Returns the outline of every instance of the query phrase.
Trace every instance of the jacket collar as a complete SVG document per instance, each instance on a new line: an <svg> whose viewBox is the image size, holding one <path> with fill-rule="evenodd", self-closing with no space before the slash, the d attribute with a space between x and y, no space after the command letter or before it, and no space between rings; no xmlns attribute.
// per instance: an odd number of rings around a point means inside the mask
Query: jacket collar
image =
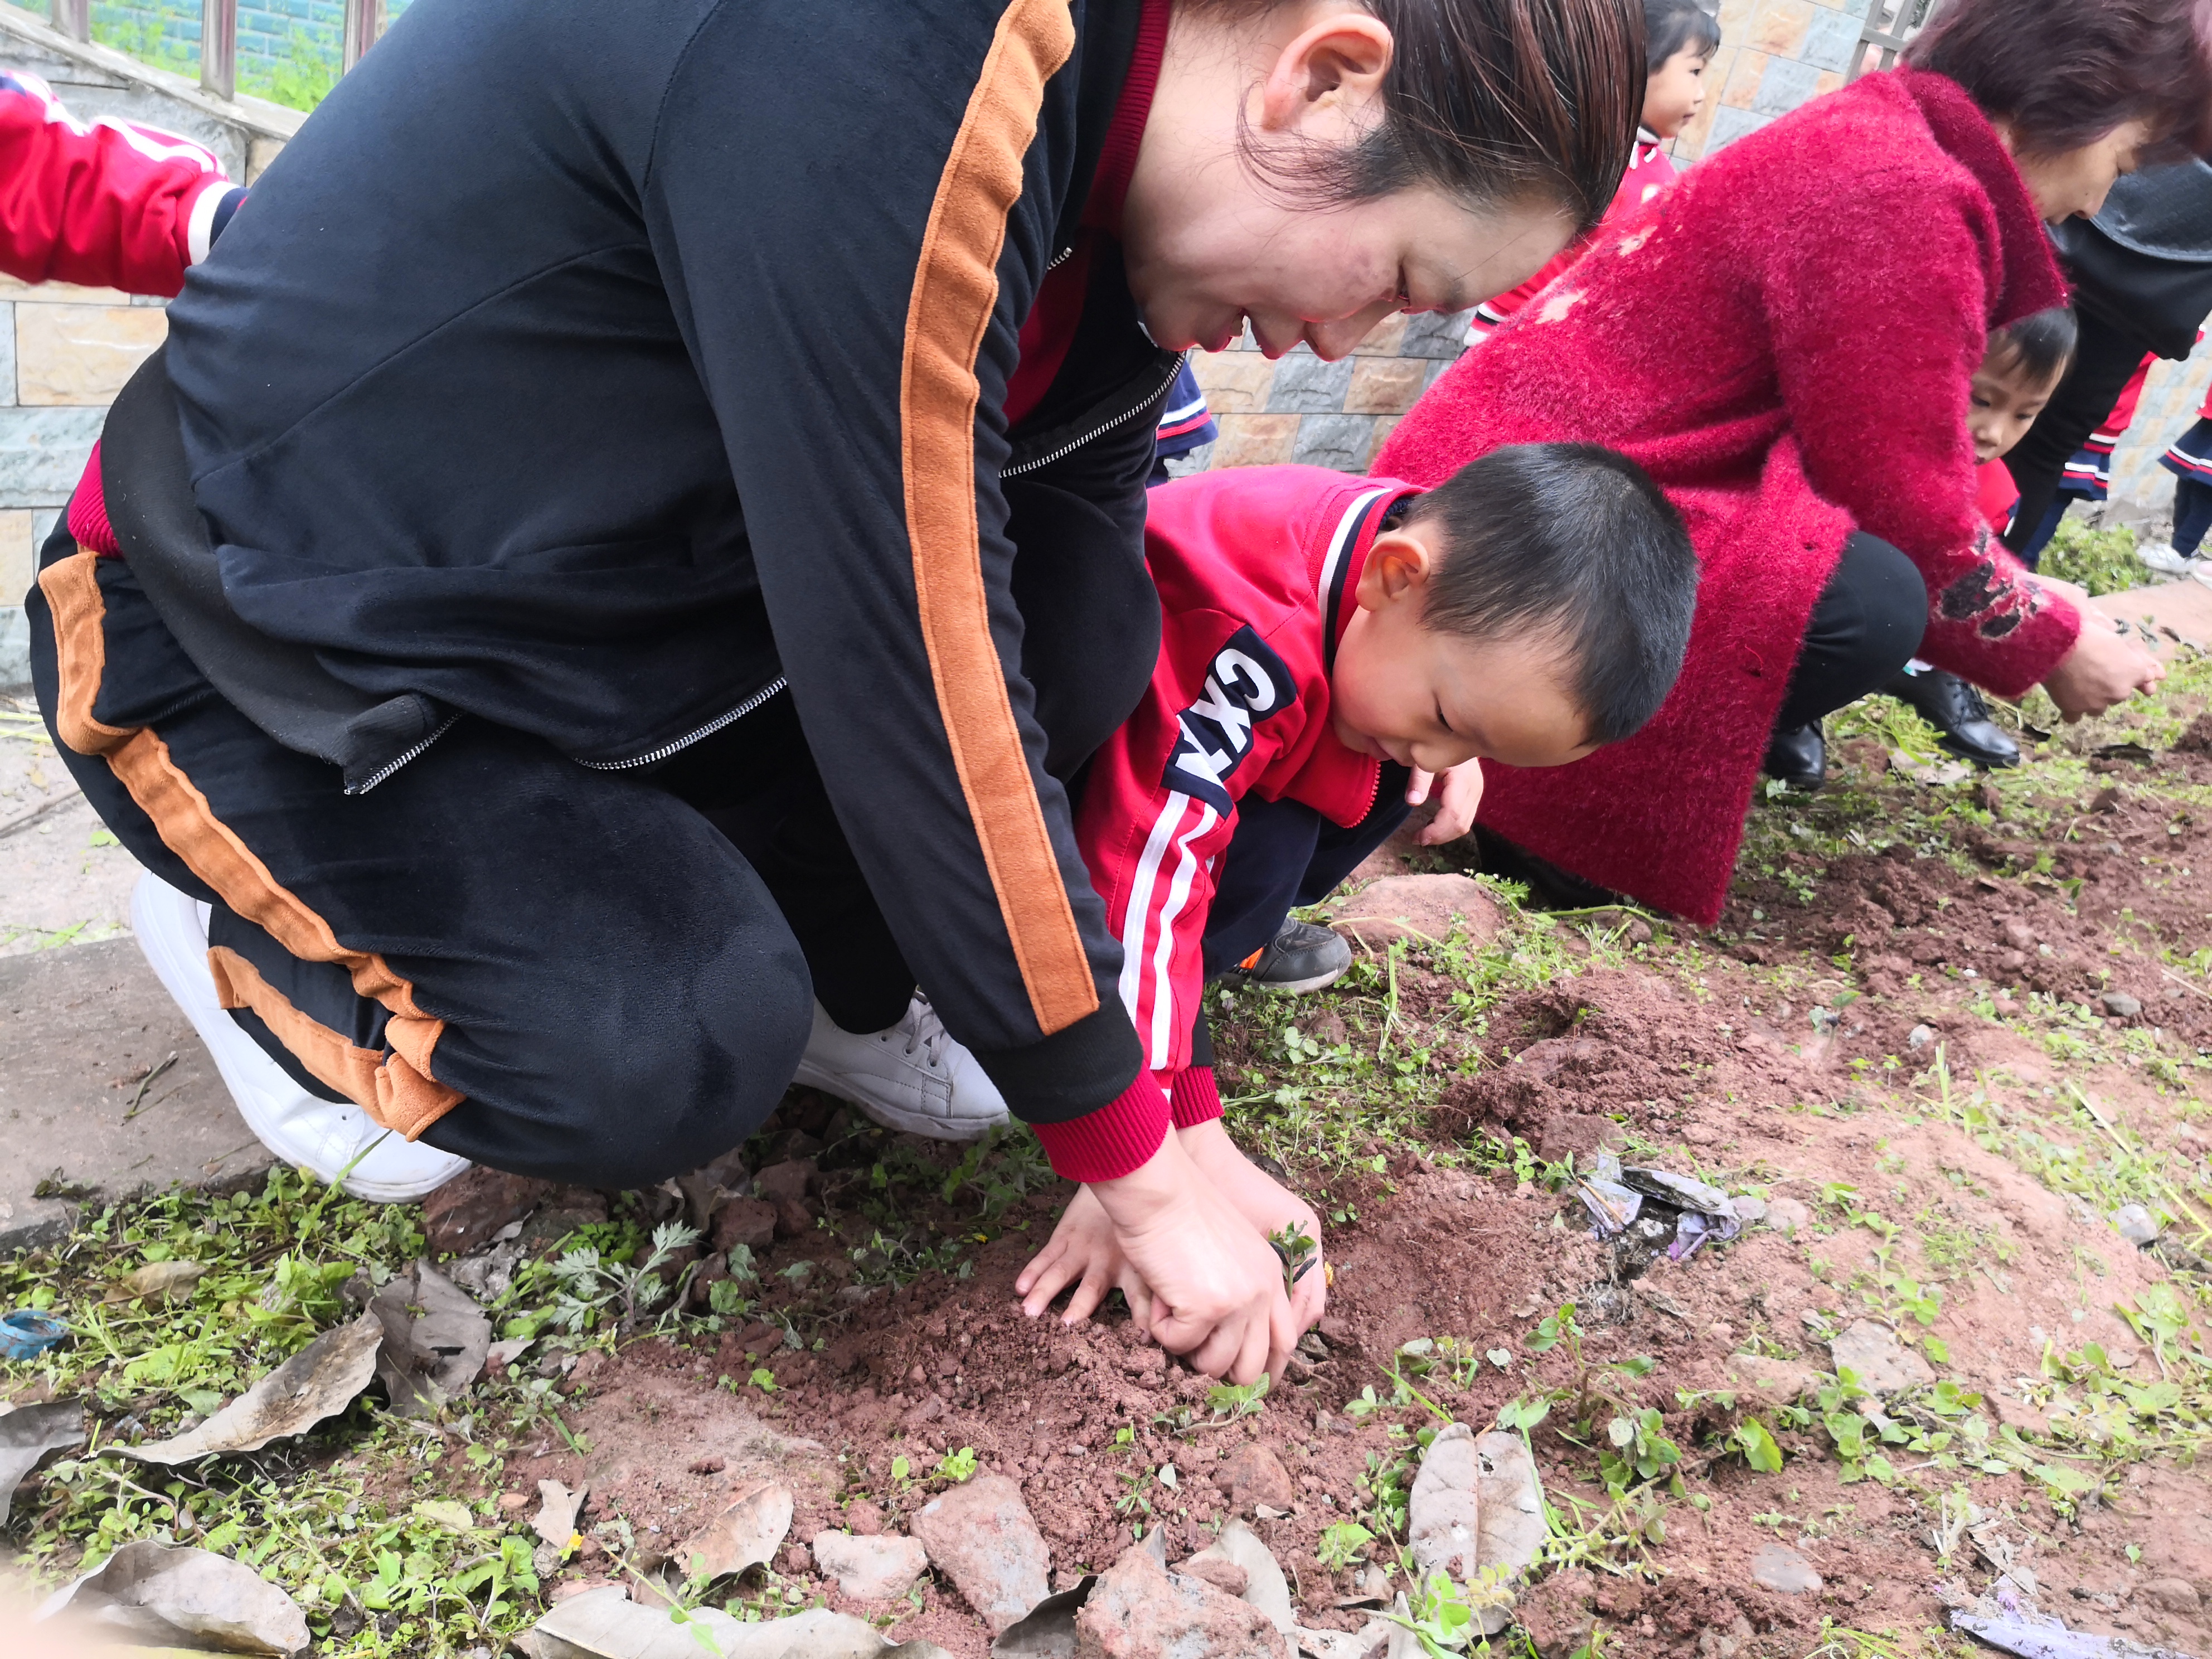
<svg viewBox="0 0 2212 1659"><path fill-rule="evenodd" d="M1990 120L1962 86L1946 76L1925 71L1900 69L1895 77L1927 123L1938 146L1973 176L1991 204L1998 234L1990 318L1991 328L2003 327L2036 312L2068 303L2068 289L2042 222L2018 169Z"/></svg>

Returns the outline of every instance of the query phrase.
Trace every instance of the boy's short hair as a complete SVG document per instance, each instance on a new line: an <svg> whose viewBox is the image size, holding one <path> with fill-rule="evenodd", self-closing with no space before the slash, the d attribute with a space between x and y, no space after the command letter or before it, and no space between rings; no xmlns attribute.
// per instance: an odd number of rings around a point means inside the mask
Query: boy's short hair
<svg viewBox="0 0 2212 1659"><path fill-rule="evenodd" d="M1409 502L1403 522L1437 525L1445 544L1429 585L1422 621L1426 628L1483 640L1550 631L1562 636L1571 658L1572 693L1586 720L1588 740L1602 744L1631 737L1656 713L1680 673L1694 611L1700 568L1684 522L1642 468L1615 451L1587 443L1543 443L1502 447L1462 468L1441 485Z"/></svg>
<svg viewBox="0 0 2212 1659"><path fill-rule="evenodd" d="M2006 373L2020 373L2037 385L2056 385L2069 366L2078 347L2078 323L2070 307L2057 307L2037 312L1990 334L1988 356L1996 368Z"/></svg>
<svg viewBox="0 0 2212 1659"><path fill-rule="evenodd" d="M1647 74L1656 74L1678 52L1688 48L1710 59L1721 45L1721 31L1716 16L1697 0L1644 0L1646 34Z"/></svg>

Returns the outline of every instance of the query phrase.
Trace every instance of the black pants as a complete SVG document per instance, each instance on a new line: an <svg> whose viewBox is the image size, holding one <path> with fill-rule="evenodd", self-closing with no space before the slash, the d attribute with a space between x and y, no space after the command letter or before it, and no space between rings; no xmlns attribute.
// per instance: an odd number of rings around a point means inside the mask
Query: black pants
<svg viewBox="0 0 2212 1659"><path fill-rule="evenodd" d="M1894 546L1862 532L1848 538L1841 557L1812 612L1803 647L1775 725L1778 732L1800 728L1877 689L1901 670L1917 651L1924 632L1930 601L1917 568Z"/></svg>
<svg viewBox="0 0 2212 1659"><path fill-rule="evenodd" d="M66 604L29 595L33 681L64 762L112 832L161 879L212 905L210 957L234 1018L294 1077L326 1098L348 1097L431 1145L502 1170L605 1188L641 1185L702 1164L750 1135L782 1096L808 1037L814 996L848 1030L880 1030L902 1014L915 984L847 847L785 695L653 772L595 772L523 733L467 719L372 792L348 798L335 769L279 746L215 692L159 619L125 562L81 554L58 529L40 559ZM1037 689L1053 763L1073 769L1134 705L1154 655L1102 627L1061 648ZM1069 581L1107 581L1097 562Z"/></svg>
<svg viewBox="0 0 2212 1659"><path fill-rule="evenodd" d="M2078 313L2080 337L2076 355L2060 386L2026 436L2004 460L2022 495L2005 544L2016 553L2033 545L2039 554L2041 544L2034 542L2057 499L2066 465L2111 414L2120 394L2150 348L2140 336L2115 325L2093 310L2081 307Z"/></svg>

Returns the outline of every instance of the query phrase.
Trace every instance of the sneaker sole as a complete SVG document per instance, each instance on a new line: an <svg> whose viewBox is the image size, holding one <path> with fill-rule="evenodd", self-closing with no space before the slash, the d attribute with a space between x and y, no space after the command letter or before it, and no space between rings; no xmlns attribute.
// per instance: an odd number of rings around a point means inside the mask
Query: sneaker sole
<svg viewBox="0 0 2212 1659"><path fill-rule="evenodd" d="M1254 980L1248 982L1266 992L1281 994L1297 994L1308 993L1327 988L1343 977L1349 969L1350 963L1345 966L1300 980L1276 981Z"/></svg>
<svg viewBox="0 0 2212 1659"><path fill-rule="evenodd" d="M1011 1119L1006 1114L990 1120L966 1120L957 1127L943 1119L906 1110L858 1096L843 1079L803 1062L793 1075L793 1084L813 1088L854 1106L878 1127L949 1143L964 1143L982 1139L993 1130L1005 1126Z"/></svg>

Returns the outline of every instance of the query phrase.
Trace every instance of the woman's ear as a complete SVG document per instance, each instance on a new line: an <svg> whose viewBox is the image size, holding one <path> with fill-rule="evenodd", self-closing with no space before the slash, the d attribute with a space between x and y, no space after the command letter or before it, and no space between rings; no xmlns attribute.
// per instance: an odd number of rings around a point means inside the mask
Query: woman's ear
<svg viewBox="0 0 2212 1659"><path fill-rule="evenodd" d="M1273 133L1304 130L1315 137L1338 136L1314 131L1314 116L1333 116L1332 125L1361 125L1380 94L1382 82L1395 53L1395 40L1386 24L1363 10L1346 9L1312 25L1281 46L1261 86L1260 126Z"/></svg>

